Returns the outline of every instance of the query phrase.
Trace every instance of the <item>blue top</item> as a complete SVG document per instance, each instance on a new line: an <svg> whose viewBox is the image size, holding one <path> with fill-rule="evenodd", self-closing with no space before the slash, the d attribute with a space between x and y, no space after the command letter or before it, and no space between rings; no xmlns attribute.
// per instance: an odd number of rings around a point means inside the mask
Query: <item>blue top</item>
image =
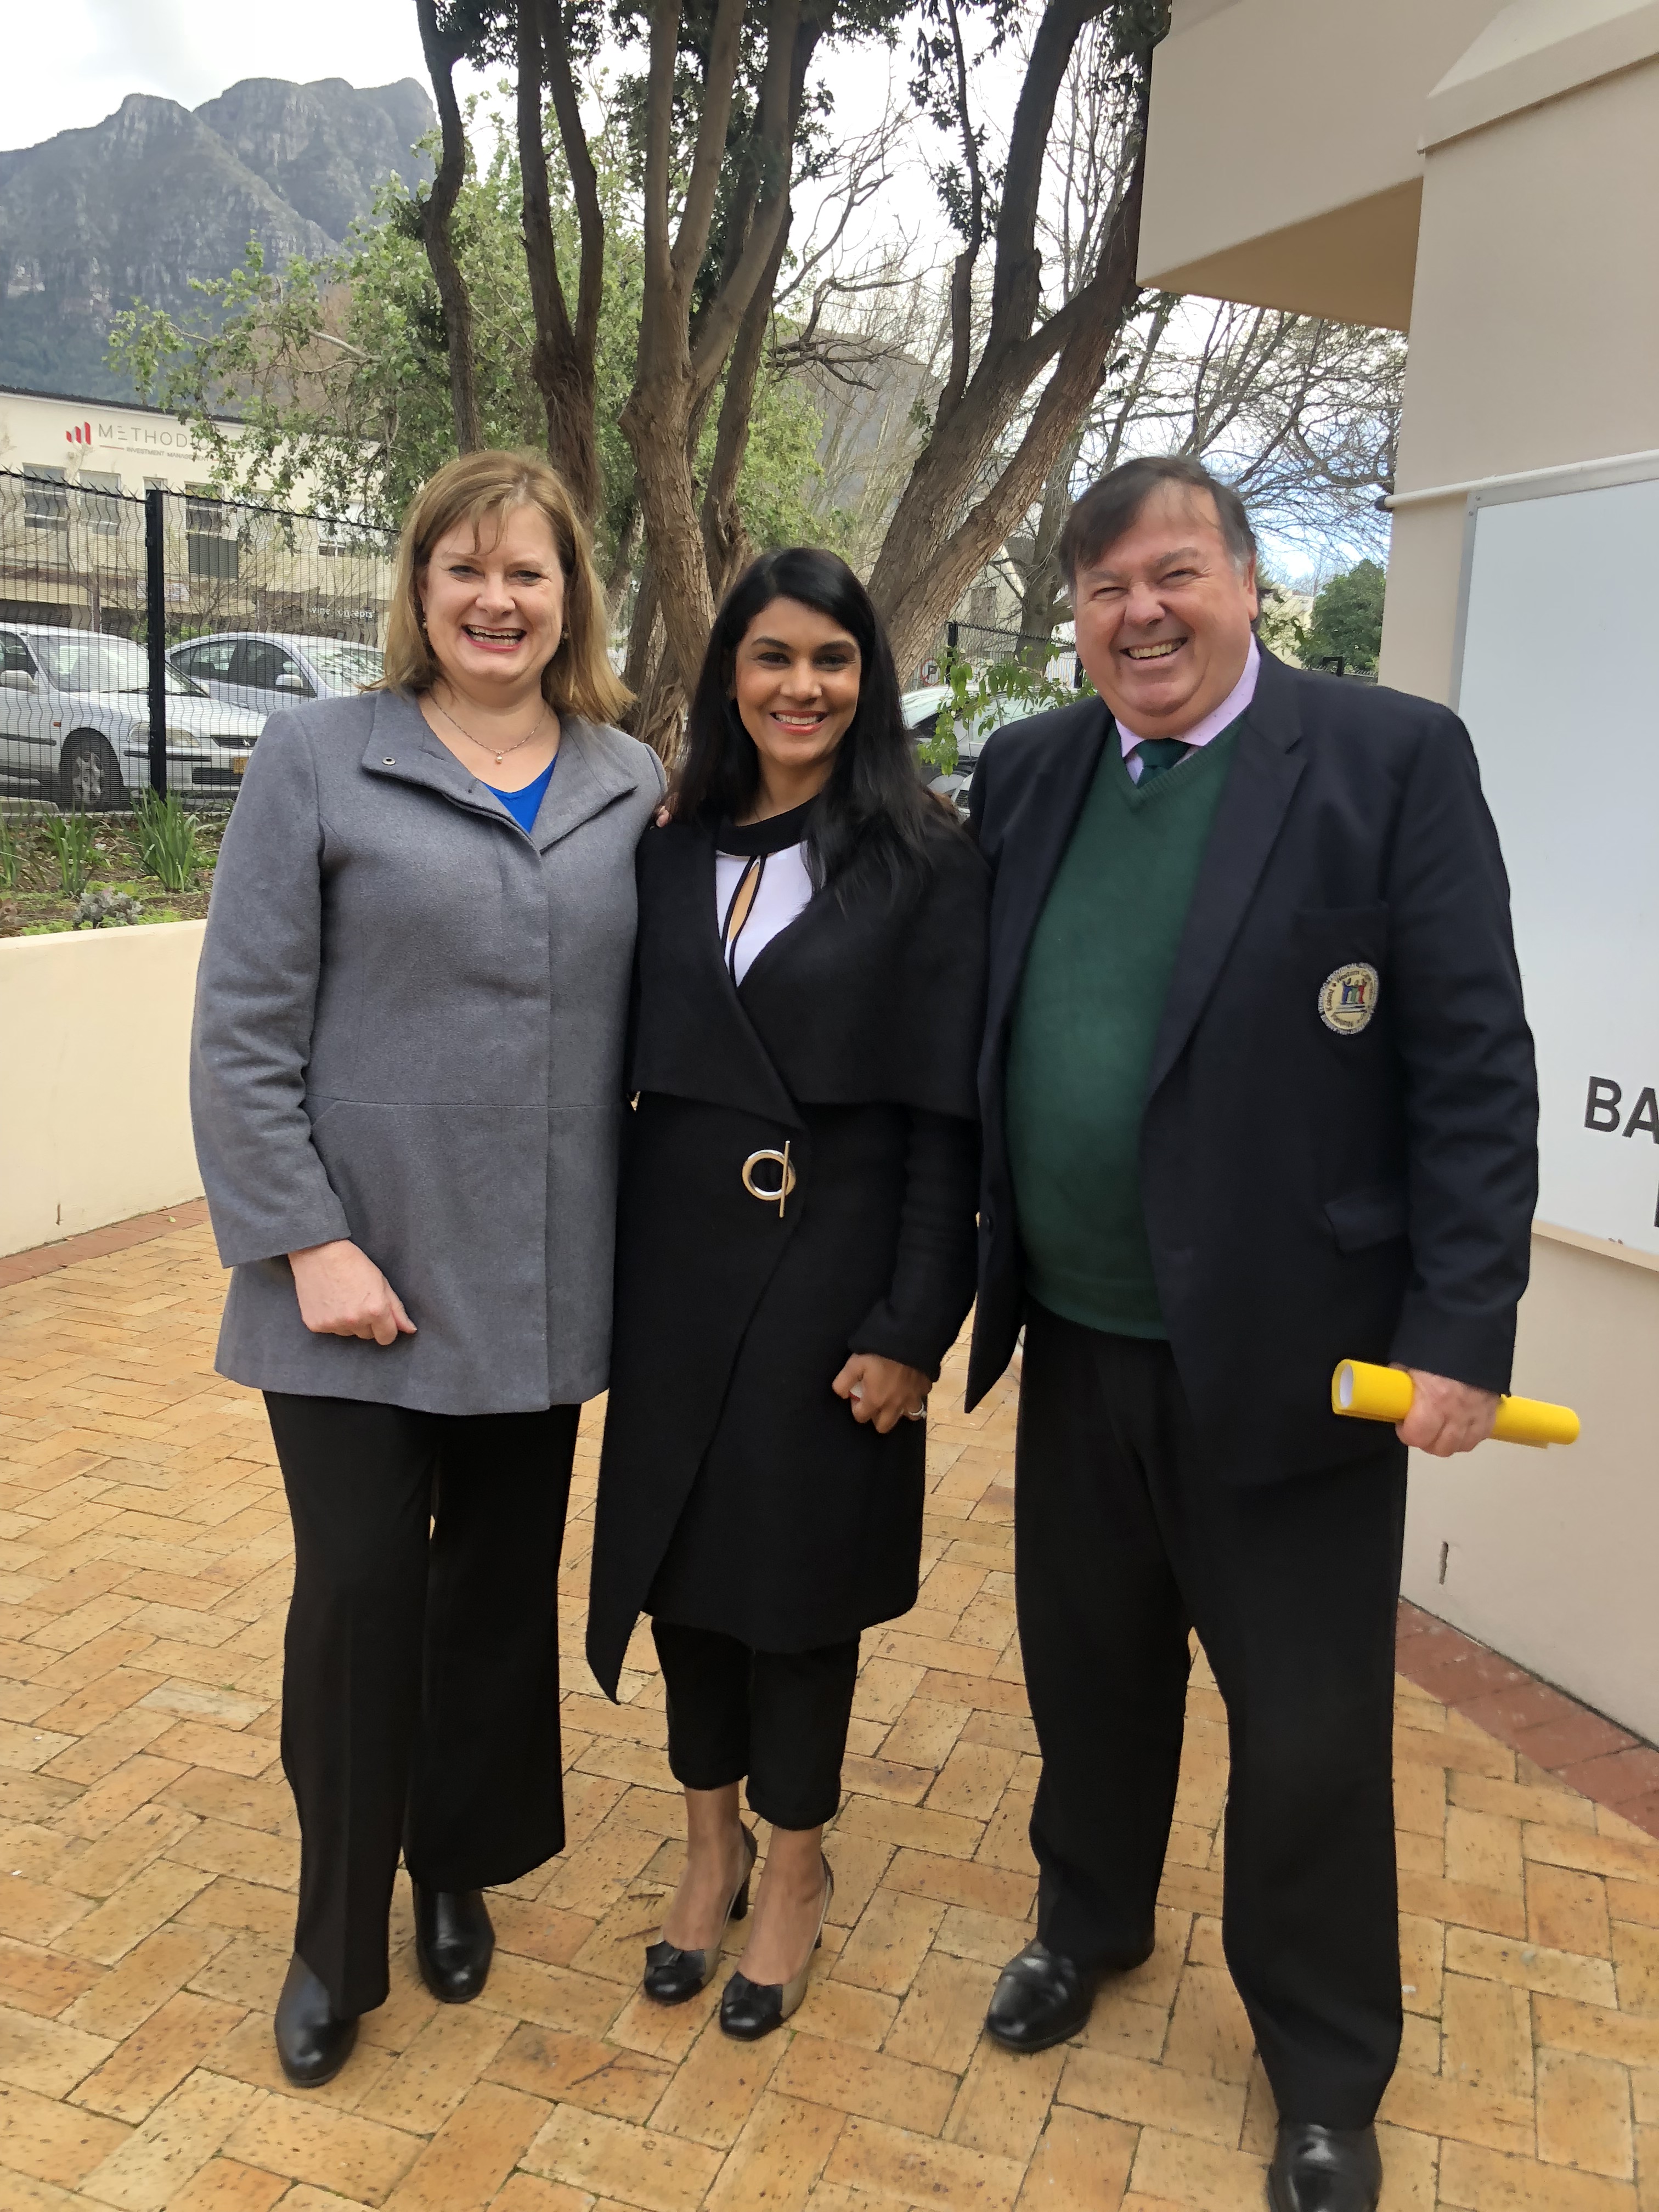
<svg viewBox="0 0 1659 2212"><path fill-rule="evenodd" d="M528 835L532 831L543 798L549 786L557 759L556 752L547 768L530 784L518 790L504 791L495 787L487 786L508 810L520 827Z"/></svg>

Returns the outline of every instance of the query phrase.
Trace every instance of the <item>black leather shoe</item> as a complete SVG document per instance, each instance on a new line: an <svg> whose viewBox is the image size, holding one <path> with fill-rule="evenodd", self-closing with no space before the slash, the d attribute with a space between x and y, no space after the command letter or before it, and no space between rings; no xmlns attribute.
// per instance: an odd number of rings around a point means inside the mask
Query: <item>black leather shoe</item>
<svg viewBox="0 0 1659 2212"><path fill-rule="evenodd" d="M493 1927L481 1891L443 1892L413 1884L416 1959L422 1977L429 1991L442 2002L456 2004L471 2002L483 1990L489 1974L495 1943Z"/></svg>
<svg viewBox="0 0 1659 2212"><path fill-rule="evenodd" d="M821 1946L823 1929L833 1894L833 1874L826 1859L823 1865L824 1886L817 1933L805 1963L793 1978L782 1984L759 1984L739 1971L734 1971L722 1993L719 2018L722 2033L737 2039L757 2040L776 2029L799 2009L806 1991L813 1953Z"/></svg>
<svg viewBox="0 0 1659 2212"><path fill-rule="evenodd" d="M1374 2127L1340 2130L1306 2122L1280 2121L1275 2152L1267 2177L1267 2197L1273 2212L1376 2212L1381 2193L1382 2168Z"/></svg>
<svg viewBox="0 0 1659 2212"><path fill-rule="evenodd" d="M305 2088L324 2085L339 2073L356 2045L358 2018L335 2016L327 1989L296 1953L292 1958L276 2008L275 2039L280 2063L289 2081Z"/></svg>
<svg viewBox="0 0 1659 2212"><path fill-rule="evenodd" d="M662 1940L647 1947L642 1986L645 1995L659 2003L672 2005L685 2002L705 1988L717 1970L722 1954L720 1940L706 1948L685 1949ZM743 1828L744 1869L727 1909L726 1923L745 1918L749 1909L749 1887L757 1850L754 1832Z"/></svg>
<svg viewBox="0 0 1659 2212"><path fill-rule="evenodd" d="M1041 1941L1034 1939L1003 1968L987 2012L986 2028L994 2039L1012 2051L1035 2052L1052 2047L1079 2032L1088 2021L1100 1977L1065 1955L1049 1951Z"/></svg>

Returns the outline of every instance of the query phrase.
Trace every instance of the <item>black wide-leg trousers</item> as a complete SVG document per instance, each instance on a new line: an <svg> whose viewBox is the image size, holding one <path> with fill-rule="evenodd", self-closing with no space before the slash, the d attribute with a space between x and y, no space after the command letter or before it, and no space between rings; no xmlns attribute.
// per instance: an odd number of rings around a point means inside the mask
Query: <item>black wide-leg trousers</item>
<svg viewBox="0 0 1659 2212"><path fill-rule="evenodd" d="M1227 1708L1231 1768L1224 1833L1223 1944L1282 2118L1351 2129L1370 2122L1395 2064L1402 2028L1392 1784L1393 1661L1406 1495L1406 1451L1392 1436L1363 1461L1252 1488L1221 1485L1200 1454L1169 1345L1093 1332L1032 1304L1028 1312L1018 1426L1016 1491L1018 1614L1028 1689L1043 1762L1030 1832L1040 1869L1038 1928L1045 1945L1092 1966L1135 1960L1148 1949L1179 1775L1192 1629L1196 1629Z"/></svg>
<svg viewBox="0 0 1659 2212"><path fill-rule="evenodd" d="M337 2014L351 2016L381 2004L388 1993L386 1926L400 1847L412 1879L434 1890L474 1889L516 1880L563 1847L556 1589L579 1409L558 1405L541 1413L459 1417L337 1399L266 1393L266 1402L294 1527L296 1576L285 1637L282 1757L301 1820L301 1860L295 1950L327 1988Z"/></svg>

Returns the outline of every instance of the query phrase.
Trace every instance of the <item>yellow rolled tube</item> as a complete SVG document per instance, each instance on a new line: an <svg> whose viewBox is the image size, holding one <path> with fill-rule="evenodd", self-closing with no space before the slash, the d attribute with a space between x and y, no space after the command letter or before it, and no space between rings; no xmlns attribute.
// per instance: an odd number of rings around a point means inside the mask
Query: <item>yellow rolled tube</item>
<svg viewBox="0 0 1659 2212"><path fill-rule="evenodd" d="M1334 1413L1348 1417L1398 1424L1410 1411L1415 1389L1410 1374L1398 1369L1358 1361L1340 1361L1333 1374L1331 1402ZM1537 1447L1575 1443L1580 1433L1579 1416L1569 1407L1506 1395L1500 1400L1492 1434L1497 1440Z"/></svg>

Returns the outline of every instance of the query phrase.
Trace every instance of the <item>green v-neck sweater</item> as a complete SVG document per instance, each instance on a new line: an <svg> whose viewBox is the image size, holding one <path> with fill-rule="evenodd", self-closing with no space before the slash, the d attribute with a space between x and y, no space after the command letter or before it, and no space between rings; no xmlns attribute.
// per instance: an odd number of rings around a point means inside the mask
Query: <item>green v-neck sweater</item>
<svg viewBox="0 0 1659 2212"><path fill-rule="evenodd" d="M1012 1024L1006 1079L1008 1143L1017 1212L1031 1294L1048 1310L1091 1328L1146 1339L1166 1336L1140 1201L1139 1151L1146 1091L1163 1008L1206 845L1237 747L1237 723L1170 769L1139 787L1131 780L1114 726L1033 936Z"/></svg>

